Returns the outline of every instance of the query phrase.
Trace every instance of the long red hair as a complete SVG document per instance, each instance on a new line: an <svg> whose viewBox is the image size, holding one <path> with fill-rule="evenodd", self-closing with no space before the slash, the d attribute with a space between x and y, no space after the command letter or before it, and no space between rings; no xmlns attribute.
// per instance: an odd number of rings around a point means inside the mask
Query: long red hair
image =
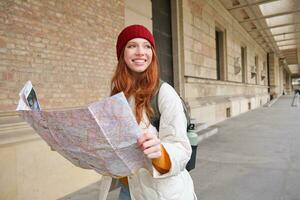
<svg viewBox="0 0 300 200"><path fill-rule="evenodd" d="M150 64L147 69L138 76L134 76L131 71L127 66L124 59L124 49L123 49L115 72L111 81L111 95L121 92L123 92L127 99L132 95L135 99L135 116L138 123L140 123L142 119L143 108L145 108L146 114L149 119L153 118L154 112L151 106L151 97L155 95L156 92L159 85L159 78L158 63L156 54L154 49L151 46L153 54L152 60Z"/></svg>

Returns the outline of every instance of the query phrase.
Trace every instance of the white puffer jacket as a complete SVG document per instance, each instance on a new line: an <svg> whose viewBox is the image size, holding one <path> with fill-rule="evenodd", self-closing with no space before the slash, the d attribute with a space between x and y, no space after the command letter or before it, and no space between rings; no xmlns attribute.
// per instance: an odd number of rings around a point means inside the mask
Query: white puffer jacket
<svg viewBox="0 0 300 200"><path fill-rule="evenodd" d="M131 198L133 200L196 200L197 198L194 192L194 187L193 182L188 172L185 167L191 156L191 147L186 134L186 118L183 110L181 101L175 90L168 83L162 83L158 97L158 105L161 115L159 133L153 125L147 126L149 123L148 119L144 113L142 122L139 125L145 134L145 132L157 134L162 144L168 153L171 161L171 167L168 173L160 174L153 166L153 174L144 169L140 169L135 175L128 176L128 180ZM134 100L130 98L129 103L134 110Z"/></svg>

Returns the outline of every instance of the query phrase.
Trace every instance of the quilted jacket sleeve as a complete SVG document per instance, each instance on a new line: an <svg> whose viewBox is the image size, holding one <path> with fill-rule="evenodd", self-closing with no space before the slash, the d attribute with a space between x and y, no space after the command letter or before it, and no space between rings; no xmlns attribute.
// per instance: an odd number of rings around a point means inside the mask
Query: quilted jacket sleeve
<svg viewBox="0 0 300 200"><path fill-rule="evenodd" d="M160 127L158 133L160 139L162 144L167 152L170 158L171 162L171 167L168 173L160 174L153 166L153 178L162 178L174 175L177 175L184 170L186 165L190 158L192 150L187 136L186 129L186 118L183 109L181 101L175 90L168 84L164 83L161 87L159 93L158 100L158 104L159 110L161 114L160 123Z"/></svg>

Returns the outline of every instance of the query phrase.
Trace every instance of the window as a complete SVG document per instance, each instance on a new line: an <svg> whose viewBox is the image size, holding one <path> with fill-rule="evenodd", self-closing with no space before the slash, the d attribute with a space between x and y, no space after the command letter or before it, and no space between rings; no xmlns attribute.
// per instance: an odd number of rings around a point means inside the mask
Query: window
<svg viewBox="0 0 300 200"><path fill-rule="evenodd" d="M266 63L264 60L263 65L263 69L261 71L261 81L263 81L263 84L266 85L266 80L265 82L266 74Z"/></svg>
<svg viewBox="0 0 300 200"><path fill-rule="evenodd" d="M215 32L216 53L216 69L217 75L216 73L217 80L226 80L225 58L226 53L225 40L225 31L220 29L216 27Z"/></svg>
<svg viewBox="0 0 300 200"><path fill-rule="evenodd" d="M242 72L242 83L246 83L247 81L247 47L243 47L242 45L241 50L241 66L242 70L241 68Z"/></svg>
<svg viewBox="0 0 300 200"><path fill-rule="evenodd" d="M259 84L258 80L259 82L258 75L258 67L259 69L258 65L259 67L258 62L258 57L256 54L255 59L255 75L256 73L255 80L256 84Z"/></svg>
<svg viewBox="0 0 300 200"><path fill-rule="evenodd" d="M231 108L229 107L227 108L226 109L226 117L229 118L231 117Z"/></svg>

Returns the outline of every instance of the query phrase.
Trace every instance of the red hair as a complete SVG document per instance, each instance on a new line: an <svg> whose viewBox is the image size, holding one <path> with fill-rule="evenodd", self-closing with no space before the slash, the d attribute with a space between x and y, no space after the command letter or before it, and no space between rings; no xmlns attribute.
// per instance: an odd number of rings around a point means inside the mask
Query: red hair
<svg viewBox="0 0 300 200"><path fill-rule="evenodd" d="M124 49L122 50L116 70L111 81L111 89L112 87L111 95L121 92L123 92L127 99L132 95L135 99L135 116L138 123L140 123L142 119L143 108L145 108L146 114L149 119L153 118L154 112L151 106L151 97L155 95L156 92L159 85L159 77L157 57L155 52L153 48L151 47L153 54L151 63L145 71L141 73L138 77L133 75L131 71L127 66L124 59Z"/></svg>

